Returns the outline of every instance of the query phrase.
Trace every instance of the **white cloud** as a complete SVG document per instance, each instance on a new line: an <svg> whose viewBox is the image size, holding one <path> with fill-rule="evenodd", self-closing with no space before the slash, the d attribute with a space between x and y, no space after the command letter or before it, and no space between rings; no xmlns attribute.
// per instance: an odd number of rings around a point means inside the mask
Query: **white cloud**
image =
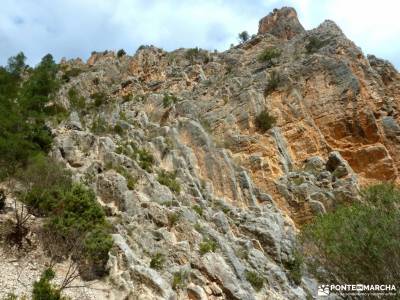
<svg viewBox="0 0 400 300"><path fill-rule="evenodd" d="M44 55L50 52L59 60L62 56L87 58L92 50L118 49L123 48L132 53L141 44L152 44L170 50L180 47L199 47L222 50L228 48L230 43L236 42L238 32L245 30L256 33L259 19L270 12L274 7L293 6L298 10L300 20L307 29L315 27L325 19L331 19L340 25L345 33L368 53L373 53L396 62L400 67L400 43L397 39L400 33L400 23L395 20L399 5L395 0L368 1L334 0L294 0L290 1L268 0L249 1L241 0L124 0L2 0L2 9L0 13L0 63L4 64L7 58L20 50L24 51L32 63L36 63Z"/></svg>
<svg viewBox="0 0 400 300"><path fill-rule="evenodd" d="M365 1L360 1L336 0L327 5L326 11L330 13L333 19L338 23L349 38L355 41L365 51L396 60L399 67L400 63L400 42L397 37L400 37L400 23L398 17L398 13L400 9L400 2L395 0Z"/></svg>
<svg viewBox="0 0 400 300"><path fill-rule="evenodd" d="M338 24L347 37L354 41L366 54L374 54L378 56L389 60L396 65L399 70L400 66L400 40L397 39L400 35L400 23L398 19L398 12L400 9L400 2L396 0L382 0L378 1L364 0L329 0L325 1L309 0L293 0L292 5L298 9L300 20L307 30L317 26L325 19L329 19Z"/></svg>

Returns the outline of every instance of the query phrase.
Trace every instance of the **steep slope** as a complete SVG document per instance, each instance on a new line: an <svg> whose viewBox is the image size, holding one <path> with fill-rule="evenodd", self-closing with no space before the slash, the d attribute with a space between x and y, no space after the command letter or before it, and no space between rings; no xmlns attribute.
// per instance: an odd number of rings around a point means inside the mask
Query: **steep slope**
<svg viewBox="0 0 400 300"><path fill-rule="evenodd" d="M308 295L315 295L316 282L306 273L300 278L297 271L296 228L316 214L332 209L339 203L355 200L360 185L379 180L398 181L398 170L400 166L399 137L400 76L390 63L362 53L332 21L326 21L317 28L306 32L301 25L293 8L283 8L275 11L260 21L259 34L248 41L223 53L194 49L167 52L152 46L139 48L135 55L117 57L113 52L93 53L86 64L79 60L62 61L65 82L55 100L71 112L67 120L52 125L55 143L52 153L72 170L77 180L81 180L93 188L116 228L114 236L115 248L110 255L109 296L113 299L169 299L175 295L180 299L306 299ZM278 120L274 127L263 133L255 124L255 119L265 109ZM259 58L266 51L280 54Z"/></svg>

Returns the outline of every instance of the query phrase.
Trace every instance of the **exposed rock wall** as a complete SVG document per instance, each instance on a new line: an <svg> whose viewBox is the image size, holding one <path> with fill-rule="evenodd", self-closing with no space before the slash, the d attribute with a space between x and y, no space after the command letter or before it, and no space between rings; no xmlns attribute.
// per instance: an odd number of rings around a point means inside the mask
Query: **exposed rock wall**
<svg viewBox="0 0 400 300"><path fill-rule="evenodd" d="M307 295L314 295L316 282L306 273L300 282L295 281L289 267L294 259L296 225L306 222L313 216L333 209L341 203L357 200L358 185L377 180L397 181L400 164L399 137L400 74L389 63L371 56L366 58L332 21L326 21L315 29L306 32L298 21L296 12L289 7L272 13L260 21L259 35L247 42L222 53L197 51L189 55L183 48L169 53L154 47L143 47L133 56L116 57L113 52L93 54L86 64L75 61L63 62L66 67L79 67L84 71L63 85L56 100L72 112L67 121L52 126L55 139L53 155L64 161L79 179L93 187L116 227L115 248L110 255L110 275L108 279L115 287L115 297L125 296L129 299L265 299L306 299ZM255 117L266 108L277 120L276 126L263 134L255 126ZM156 179L160 170L175 171L181 191L175 193ZM86 101L85 109L74 109L68 98L69 88L75 88ZM279 48L280 57L262 62L257 57L265 48ZM260 290L253 288L248 278L248 272L255 272L265 283ZM158 270L150 267L150 262L159 252L165 257L164 266ZM96 106L89 95L100 91L107 95L106 103ZM154 155L154 161L150 169L145 167L138 150ZM216 252L200 253L201 244L212 239L216 245ZM275 90L266 92L266 87L276 73L279 79ZM126 173L135 180L135 188L130 187ZM166 100L166 94L175 96Z"/></svg>
<svg viewBox="0 0 400 300"><path fill-rule="evenodd" d="M285 7L280 9L276 9L268 15L259 21L259 25L258 34L264 34L268 33L273 35L279 38L288 40L292 38L296 35L305 31L303 27L299 21L297 17L297 12L293 8Z"/></svg>

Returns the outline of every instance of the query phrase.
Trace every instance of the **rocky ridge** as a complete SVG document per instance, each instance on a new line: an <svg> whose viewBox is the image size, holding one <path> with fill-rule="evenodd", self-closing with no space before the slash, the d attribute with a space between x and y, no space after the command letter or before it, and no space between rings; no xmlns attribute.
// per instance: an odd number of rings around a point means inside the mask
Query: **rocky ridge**
<svg viewBox="0 0 400 300"><path fill-rule="evenodd" d="M107 299L309 299L315 296L317 282L306 272L299 278L296 274L296 229L317 214L326 212L347 201L356 201L360 185L381 180L397 181L400 164L399 137L400 75L390 63L372 56L365 57L359 48L345 36L334 22L326 21L313 30L306 31L298 21L296 12L290 7L275 11L261 20L258 35L246 42L221 53L195 49L180 49L170 52L151 46L140 47L134 56L117 57L114 52L94 53L85 64L80 59L61 62L63 70L80 69L79 75L69 78L60 90L56 101L70 112L67 120L51 125L56 142L51 154L63 162L73 171L76 180L81 180L93 188L115 227L114 239L115 247L110 254ZM262 134L255 125L255 118L265 108L277 119L274 127ZM279 49L280 56L261 62L259 56L264 49ZM74 96L84 100L79 107L73 102ZM254 282L261 278L264 284L259 289ZM274 89L268 87L272 80L276 81ZM160 266L153 267L159 257Z"/></svg>

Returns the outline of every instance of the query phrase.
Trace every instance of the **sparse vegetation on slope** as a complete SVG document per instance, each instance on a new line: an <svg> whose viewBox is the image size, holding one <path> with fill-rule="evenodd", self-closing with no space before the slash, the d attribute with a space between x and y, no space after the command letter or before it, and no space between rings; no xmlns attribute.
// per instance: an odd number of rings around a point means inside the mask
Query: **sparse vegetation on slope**
<svg viewBox="0 0 400 300"><path fill-rule="evenodd" d="M278 49L273 47L268 47L270 48L266 48L263 52L259 54L258 59L259 61L264 62L271 62L273 59L278 58L280 57L281 53L282 52Z"/></svg>
<svg viewBox="0 0 400 300"><path fill-rule="evenodd" d="M177 173L175 172L171 172L163 170L158 173L158 175L157 180L163 185L167 186L171 191L177 194L179 194L181 189L179 182L176 179Z"/></svg>
<svg viewBox="0 0 400 300"><path fill-rule="evenodd" d="M276 122L276 118L271 115L270 114L267 110L264 110L258 114L255 119L255 124L258 129L262 132L264 132L270 129L274 126Z"/></svg>
<svg viewBox="0 0 400 300"><path fill-rule="evenodd" d="M163 104L164 108L167 108L174 104L178 101L177 97L171 94L166 94L168 93L164 94L163 100Z"/></svg>
<svg viewBox="0 0 400 300"><path fill-rule="evenodd" d="M280 77L279 73L274 70L274 71L271 72L270 77L266 86L264 90L264 96L267 96L277 89L281 81L281 77Z"/></svg>
<svg viewBox="0 0 400 300"><path fill-rule="evenodd" d="M245 275L248 282L250 282L250 283L256 291L260 291L263 287L264 283L264 279L256 272L252 271L246 271Z"/></svg>
<svg viewBox="0 0 400 300"><path fill-rule="evenodd" d="M321 48L327 44L327 41L320 40L320 39L314 36L311 36L309 39L308 43L305 48L306 48L307 53L311 54L316 52Z"/></svg>
<svg viewBox="0 0 400 300"><path fill-rule="evenodd" d="M209 252L215 252L217 248L217 244L214 240L207 238L206 238L200 243L200 247L199 250L201 255L203 255Z"/></svg>

